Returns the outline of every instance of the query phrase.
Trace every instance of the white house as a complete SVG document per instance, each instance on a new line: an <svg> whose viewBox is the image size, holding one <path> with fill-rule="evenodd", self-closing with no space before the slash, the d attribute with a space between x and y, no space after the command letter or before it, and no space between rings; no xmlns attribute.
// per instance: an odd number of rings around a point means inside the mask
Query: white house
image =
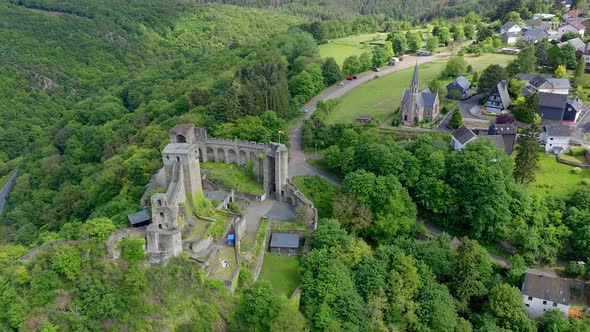
<svg viewBox="0 0 590 332"><path fill-rule="evenodd" d="M561 38L565 33L569 32L573 32L579 34L580 36L584 36L585 32L585 25L581 23L576 21L562 26L558 28L558 37Z"/></svg>
<svg viewBox="0 0 590 332"><path fill-rule="evenodd" d="M536 20L543 19L550 19L556 16L554 14L540 13L535 13L532 18Z"/></svg>
<svg viewBox="0 0 590 332"><path fill-rule="evenodd" d="M503 25L502 26L500 30L500 34L509 33L516 33L521 32L523 28L520 25L513 22L508 22Z"/></svg>
<svg viewBox="0 0 590 332"><path fill-rule="evenodd" d="M567 151L569 148L569 144L571 132L571 128L567 126L557 123L559 124L552 124L544 125L540 138L542 144L545 145L545 149L547 152L560 153Z"/></svg>
<svg viewBox="0 0 590 332"><path fill-rule="evenodd" d="M451 145L453 150L457 151L463 149L467 144L476 139L477 139L477 135L472 131L464 125L456 129L452 134Z"/></svg>
<svg viewBox="0 0 590 332"><path fill-rule="evenodd" d="M523 299L525 303L525 309L530 317L534 319L541 318L547 310L558 309L567 317L569 312L570 293L568 280L543 273L536 273L527 271L521 291Z"/></svg>

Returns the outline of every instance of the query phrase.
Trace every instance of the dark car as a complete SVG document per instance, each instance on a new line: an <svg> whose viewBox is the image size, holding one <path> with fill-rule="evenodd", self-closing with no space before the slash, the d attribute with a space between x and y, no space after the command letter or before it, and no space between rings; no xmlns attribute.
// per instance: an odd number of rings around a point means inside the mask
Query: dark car
<svg viewBox="0 0 590 332"><path fill-rule="evenodd" d="M352 79L357 79L357 76L352 76Z"/></svg>

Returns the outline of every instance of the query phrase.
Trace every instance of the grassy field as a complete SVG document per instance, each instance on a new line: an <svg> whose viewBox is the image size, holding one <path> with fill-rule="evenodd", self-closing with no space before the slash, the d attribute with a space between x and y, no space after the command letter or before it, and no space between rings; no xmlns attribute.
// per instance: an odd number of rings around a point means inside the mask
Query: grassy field
<svg viewBox="0 0 590 332"><path fill-rule="evenodd" d="M211 181L224 187L237 189L238 191L257 195L264 193L262 185L251 177L245 167L233 164L215 163L207 162L201 164L201 168L205 170L212 170L208 177Z"/></svg>
<svg viewBox="0 0 590 332"><path fill-rule="evenodd" d="M221 280L229 280L237 266L237 261L235 253L235 248L231 247L224 247L217 252L216 256L211 263L212 267L212 271L209 277L210 279ZM229 262L229 267L224 268L221 263L224 259Z"/></svg>
<svg viewBox="0 0 590 332"><path fill-rule="evenodd" d="M294 177L293 181L303 194L313 202L318 211L318 216L321 218L327 218L331 216L332 207L332 203L334 196L338 190L336 186L328 182L322 178L316 175L317 176L302 176Z"/></svg>
<svg viewBox="0 0 590 332"><path fill-rule="evenodd" d="M329 114L328 119L328 123L345 123L355 121L358 116L364 115L368 115L372 116L378 120L383 121L393 114L399 106L402 94L409 86L413 72L413 68L409 68L386 76L375 79L354 89L344 96L334 111ZM516 58L512 55L494 54L485 54L479 57L465 56L467 63L472 65L475 70L480 72L491 64L498 64L504 66ZM446 64L446 60L442 60L425 64L419 66L419 77L421 88L425 88L429 81L437 77L444 68Z"/></svg>
<svg viewBox="0 0 590 332"><path fill-rule="evenodd" d="M551 155L541 155L540 160L535 182L528 185L529 190L533 193L543 196L553 195L556 196L565 196L578 189L582 186L581 180L585 179L590 179L590 169L582 169L581 174L574 174L572 171L573 167L563 164L557 162L555 156Z"/></svg>
<svg viewBox="0 0 590 332"><path fill-rule="evenodd" d="M385 33L374 33L372 34L365 34L353 36L332 40L325 44L319 46L320 56L323 58L333 57L340 66L342 66L344 59L349 56L355 55L359 55L366 52L371 52L373 46L368 43L373 41L378 42L383 42L388 35Z"/></svg>
<svg viewBox="0 0 590 332"><path fill-rule="evenodd" d="M269 281L272 285L274 293L278 295L284 295L289 298L301 281L301 278L299 268L299 262L300 258L297 256L292 256L278 255L270 253L265 253L264 262L260 275L260 279Z"/></svg>

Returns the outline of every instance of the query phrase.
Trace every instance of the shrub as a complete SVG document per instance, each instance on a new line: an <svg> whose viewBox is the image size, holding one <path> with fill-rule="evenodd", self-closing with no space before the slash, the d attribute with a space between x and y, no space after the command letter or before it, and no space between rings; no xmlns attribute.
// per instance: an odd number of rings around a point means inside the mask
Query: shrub
<svg viewBox="0 0 590 332"><path fill-rule="evenodd" d="M209 227L205 233L204 238L211 236L215 239L218 239L222 237L226 229L226 223L223 219L219 218L217 218Z"/></svg>
<svg viewBox="0 0 590 332"><path fill-rule="evenodd" d="M568 153L569 155L574 156L581 156L585 155L587 150L584 148L571 148Z"/></svg>
<svg viewBox="0 0 590 332"><path fill-rule="evenodd" d="M573 277L582 276L586 273L585 265L581 264L578 264L578 263L574 261L570 261L566 266L564 271L568 276Z"/></svg>
<svg viewBox="0 0 590 332"><path fill-rule="evenodd" d="M572 173L578 175L582 173L582 169L579 167L575 167L572 169Z"/></svg>
<svg viewBox="0 0 590 332"><path fill-rule="evenodd" d="M586 178L585 178L580 182L584 185L590 185L590 179Z"/></svg>
<svg viewBox="0 0 590 332"><path fill-rule="evenodd" d="M141 238L136 239L122 239L118 246L121 251L121 255L131 264L133 264L139 261L146 259L146 255L145 255L143 247L145 243L145 239Z"/></svg>

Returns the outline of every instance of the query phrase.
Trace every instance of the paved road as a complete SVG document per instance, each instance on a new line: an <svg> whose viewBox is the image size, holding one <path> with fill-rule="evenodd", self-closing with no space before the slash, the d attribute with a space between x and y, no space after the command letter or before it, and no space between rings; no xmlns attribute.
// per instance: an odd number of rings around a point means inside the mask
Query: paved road
<svg viewBox="0 0 590 332"><path fill-rule="evenodd" d="M16 171L8 180L0 192L0 216L1 214L4 206L9 193L12 187L14 181L17 175L18 171Z"/></svg>
<svg viewBox="0 0 590 332"><path fill-rule="evenodd" d="M319 95L310 100L304 107L310 111L295 125L290 134L290 150L289 177L293 177L299 175L320 175L333 184L339 185L340 181L331 175L316 168L307 163L305 159L311 159L304 152L301 145L302 129L303 121L311 116L316 109L316 105L318 101L323 101L341 97L353 89L373 79L376 75L385 76L401 70L413 67L416 63L421 64L427 63L444 58L450 55L449 50L435 55L424 57L419 57L410 55L404 56L404 60L391 67L386 67L378 73L371 71L357 75L357 80L351 81L346 81L344 86L335 85L329 88Z"/></svg>

